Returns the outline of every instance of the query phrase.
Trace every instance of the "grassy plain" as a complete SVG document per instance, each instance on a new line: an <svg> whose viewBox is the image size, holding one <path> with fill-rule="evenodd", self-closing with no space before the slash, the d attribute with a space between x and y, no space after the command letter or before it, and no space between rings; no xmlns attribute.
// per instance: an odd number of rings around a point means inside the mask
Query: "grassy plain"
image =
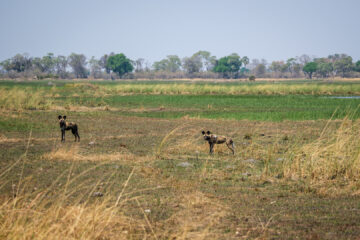
<svg viewBox="0 0 360 240"><path fill-rule="evenodd" d="M158 89L176 89L172 83L80 83L54 82L56 86L43 82L17 83L1 81L0 86L0 239L258 239L356 239L360 234L360 164L358 139L360 123L357 109L360 99L337 99L330 96L357 94L358 83L310 83L328 91L325 97L322 91L314 90L290 95L288 91L268 93L264 84L188 84L193 89L211 88L228 90L191 92L180 89L177 93L173 90L160 94ZM235 140L237 154L233 157L225 146L216 146L214 155L210 156L200 133L203 129L230 136ZM78 122L81 143L74 143L72 134L67 131L65 144L60 142L60 132L57 120L59 114L68 116L68 120ZM235 93L229 90L233 86L240 88L244 85L264 89L260 92ZM152 90L146 93L122 89L126 87L137 89L142 85L151 86ZM309 88L306 83L284 83L283 88Z"/></svg>

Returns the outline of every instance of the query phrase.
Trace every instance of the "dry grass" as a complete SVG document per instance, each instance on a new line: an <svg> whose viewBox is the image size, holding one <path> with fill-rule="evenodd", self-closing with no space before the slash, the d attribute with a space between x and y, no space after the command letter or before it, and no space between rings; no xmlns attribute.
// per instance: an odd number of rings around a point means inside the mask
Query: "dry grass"
<svg viewBox="0 0 360 240"><path fill-rule="evenodd" d="M296 179L300 178L310 180L312 185L330 185L336 181L345 181L349 182L356 181L360 178L360 151L359 136L360 122L359 120L353 121L347 119L343 119L338 129L334 131L326 126L323 130L319 138L312 142L295 149L289 153L289 160L284 165L284 175L289 178ZM329 191L333 191L332 187Z"/></svg>
<svg viewBox="0 0 360 240"><path fill-rule="evenodd" d="M47 92L43 90L39 90L35 91L31 88L18 88L16 87L11 89L0 89L0 106L1 110L13 110L17 111L30 110L43 110L48 109L52 106L53 102L49 97L46 97Z"/></svg>
<svg viewBox="0 0 360 240"><path fill-rule="evenodd" d="M222 219L226 216L227 212L225 207L214 199L210 199L200 192L197 191L184 194L178 197L181 199L177 207L181 209L168 219L165 221L166 230L162 234L164 238L171 239L215 239L220 237L222 233L214 231L214 227L220 223Z"/></svg>
<svg viewBox="0 0 360 240"><path fill-rule="evenodd" d="M154 158L149 156L140 157L133 154L129 152L121 152L110 154L86 154L86 152L81 152L80 147L75 145L67 148L62 147L54 149L50 152L43 154L41 158L46 160L57 161L63 161L74 162L81 161L104 162L111 161L126 162L142 162L149 161Z"/></svg>
<svg viewBox="0 0 360 240"><path fill-rule="evenodd" d="M360 94L360 85L319 85L314 83L302 84L285 84L281 83L277 84L268 83L249 85L211 85L203 84L205 85L190 84L172 83L170 84L121 84L114 86L103 86L101 91L110 94L170 94L180 94L184 95L189 94L197 95L208 94L215 94L246 95L260 94L265 95L278 95L295 94L318 95L354 94L355 95Z"/></svg>
<svg viewBox="0 0 360 240"><path fill-rule="evenodd" d="M358 137L360 121L329 121L320 135L320 130L327 123L318 121L298 122L266 122L189 119L165 120L126 117L101 114L96 119L84 114L75 119L91 129L82 128L82 141L78 143L71 142L61 143L59 138L50 138L49 133L36 132L28 138L29 155L7 160L8 154L2 159L12 166L0 165L7 172L0 176L0 239L233 239L293 239L297 237L310 238L313 233L318 233L320 238L329 231L335 231L333 238L350 238L358 235L358 197L360 186L345 183L353 188L343 191L345 199L338 196L327 197L328 191L338 191L344 186L333 184L348 181L356 183L359 176ZM237 153L234 157L224 145L217 145L213 156L208 155L209 147L200 135L203 129L230 136L235 140ZM23 154L24 143L13 144L12 139L21 139L19 135L4 132L0 144L8 147L12 154ZM310 179L312 187L319 189L315 194L308 194L301 183ZM50 119L53 114L42 111L43 118ZM92 127L100 121L105 124L103 128ZM94 192L103 192L103 197L94 197ZM178 166L183 162L191 163L190 167ZM330 190L319 186L335 185ZM346 157L341 161L337 160L341 155ZM247 134L251 139L243 139Z"/></svg>
<svg viewBox="0 0 360 240"><path fill-rule="evenodd" d="M48 200L46 191L33 194L26 194L20 197L3 199L0 208L0 238L11 239L130 239L128 238L137 239L145 238L156 239L162 238L193 239L200 239L217 238L222 234L214 232L212 228L219 223L226 214L224 207L212 199L210 199L200 192L194 192L181 195L178 199L179 203L173 207L180 209L173 215L164 221L157 223L157 229L152 225L147 216L149 210L145 210L138 198L126 199L126 201L133 201L138 207L138 211L143 213L144 217L140 218L129 217L124 214L127 208L123 205L125 200L117 204L108 197L90 203L90 195L85 203L66 204L66 198L71 195L71 191L67 194L54 196L54 200Z"/></svg>
<svg viewBox="0 0 360 240"><path fill-rule="evenodd" d="M86 204L66 205L63 199L60 198L54 202L45 199L45 192L40 192L33 198L25 196L21 198L8 199L4 201L0 207L0 220L1 224L0 229L0 238L11 239L126 239L129 234L135 234L142 231L141 226L143 223L125 216L121 213L121 209L113 206L109 206L110 200L106 199L94 204Z"/></svg>

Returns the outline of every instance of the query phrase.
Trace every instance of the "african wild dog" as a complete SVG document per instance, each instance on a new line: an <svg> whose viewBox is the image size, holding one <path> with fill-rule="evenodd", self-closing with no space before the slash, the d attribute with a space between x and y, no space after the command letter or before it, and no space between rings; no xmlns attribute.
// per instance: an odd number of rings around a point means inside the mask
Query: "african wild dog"
<svg viewBox="0 0 360 240"><path fill-rule="evenodd" d="M226 143L227 147L232 151L233 155L235 154L235 148L233 140L231 138L223 136L218 136L214 134L211 134L210 130L205 133L205 131L202 131L203 136L205 141L206 141L209 143L210 149L210 154L214 153L213 152L214 146L215 144L219 144Z"/></svg>
<svg viewBox="0 0 360 240"><path fill-rule="evenodd" d="M76 141L76 140L80 141L80 137L78 133L78 127L76 123L71 122L67 122L66 120L66 116L63 116L59 115L58 117L60 125L61 133L61 141L64 142L65 140L65 131L70 130L71 130L73 134L75 137L75 143Z"/></svg>

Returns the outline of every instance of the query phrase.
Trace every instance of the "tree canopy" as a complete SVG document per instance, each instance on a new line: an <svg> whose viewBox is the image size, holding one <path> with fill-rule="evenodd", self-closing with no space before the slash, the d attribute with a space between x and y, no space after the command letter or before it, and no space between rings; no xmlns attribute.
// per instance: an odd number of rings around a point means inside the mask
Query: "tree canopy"
<svg viewBox="0 0 360 240"><path fill-rule="evenodd" d="M309 78L311 79L314 72L316 72L317 68L317 63L315 62L308 62L308 64L307 62L303 68L303 70L307 75L308 73Z"/></svg>
<svg viewBox="0 0 360 240"><path fill-rule="evenodd" d="M127 58L124 54L120 53L121 54L116 54L112 56L108 57L106 66L121 77L127 73L132 72L133 70L133 66L130 59Z"/></svg>
<svg viewBox="0 0 360 240"><path fill-rule="evenodd" d="M242 63L239 55L235 53L232 54L221 58L217 61L215 66L213 69L214 72L222 73L224 77L237 77Z"/></svg>

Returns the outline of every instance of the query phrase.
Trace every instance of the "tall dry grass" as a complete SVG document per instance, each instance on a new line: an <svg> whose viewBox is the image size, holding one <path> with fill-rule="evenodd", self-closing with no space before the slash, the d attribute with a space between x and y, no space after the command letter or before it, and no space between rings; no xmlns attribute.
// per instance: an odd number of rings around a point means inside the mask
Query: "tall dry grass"
<svg viewBox="0 0 360 240"><path fill-rule="evenodd" d="M313 142L302 146L289 153L288 161L284 162L284 176L295 179L299 178L308 179L316 184L324 181L335 180L357 181L360 177L360 144L359 140L360 128L360 120L353 121L346 118L341 121L340 126L335 130L329 129L329 124L324 128L319 138Z"/></svg>
<svg viewBox="0 0 360 240"><path fill-rule="evenodd" d="M3 110L12 110L16 111L29 110L43 110L48 109L53 105L53 100L47 96L49 94L46 90L40 89L35 90L31 88L23 88L15 87L10 89L0 89L0 108Z"/></svg>
<svg viewBox="0 0 360 240"><path fill-rule="evenodd" d="M267 83L263 84L243 85L219 85L197 84L121 84L114 86L104 86L102 91L109 93L124 94L191 94L195 95L202 94L229 94L236 95L240 94L244 95L249 94L278 95L295 94L318 95L326 95L349 94L357 95L360 94L360 84L336 85L304 84L271 84Z"/></svg>
<svg viewBox="0 0 360 240"><path fill-rule="evenodd" d="M140 83L135 83L111 85L99 85L88 83L75 83L64 85L68 91L76 90L76 94L85 95L89 95L98 97L102 97L107 95L128 94L160 94L177 95L175 94L190 95L219 94L242 95L254 95L258 94L267 95L306 94L304 95L332 95L347 94L360 95L360 84L355 83L342 85L309 83L303 84L266 83L258 84L224 85L201 84L191 83L193 84L181 83L163 83L159 84L155 83L144 84Z"/></svg>
<svg viewBox="0 0 360 240"><path fill-rule="evenodd" d="M34 198L31 194L20 197L3 200L0 209L0 238L7 239L127 239L130 234L135 234L142 231L141 227L142 223L132 218L127 217L121 212L121 208L113 206L108 207L110 202L107 198L97 203L79 203L68 205L63 197L59 196L53 201L46 199L46 192L39 192Z"/></svg>

